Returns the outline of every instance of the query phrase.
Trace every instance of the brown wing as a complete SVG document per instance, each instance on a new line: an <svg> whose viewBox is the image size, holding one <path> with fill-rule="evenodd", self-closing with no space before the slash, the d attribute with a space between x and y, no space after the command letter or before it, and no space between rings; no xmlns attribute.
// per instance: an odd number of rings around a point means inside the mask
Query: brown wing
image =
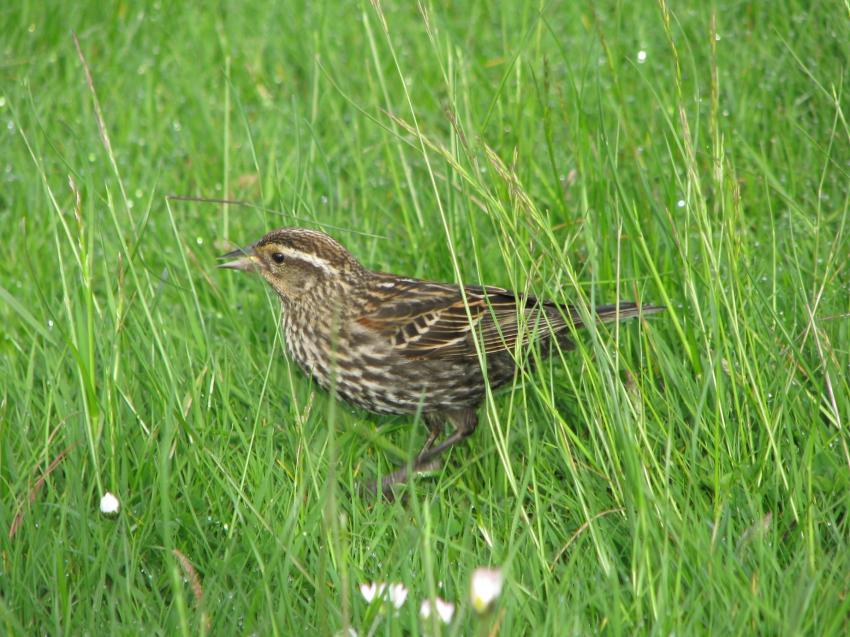
<svg viewBox="0 0 850 637"><path fill-rule="evenodd" d="M459 287L388 276L377 282L368 301L366 311L358 320L361 324L386 336L393 346L405 356L413 359L437 357L447 359L478 356L474 340L478 338L486 354L513 349L520 337L524 343L542 331L549 334L566 326L562 316L555 304L541 303L532 297L519 298L513 293L502 288L465 286L467 301L465 305ZM522 307L524 319L518 320L518 306Z"/></svg>

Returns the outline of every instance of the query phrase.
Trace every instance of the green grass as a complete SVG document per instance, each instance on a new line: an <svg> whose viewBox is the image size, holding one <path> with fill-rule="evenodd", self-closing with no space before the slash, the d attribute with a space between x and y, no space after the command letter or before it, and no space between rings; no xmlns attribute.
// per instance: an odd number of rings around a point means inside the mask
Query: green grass
<svg viewBox="0 0 850 637"><path fill-rule="evenodd" d="M420 600L435 593L459 605L446 634L846 634L850 605L850 439L850 297L848 67L850 8L846 2L630 2L426 3L423 14L411 3L213 3L194 8L175 3L63 3L21 1L0 8L0 632L7 634L331 634L351 625L362 635L435 633L441 627L418 620ZM380 418L332 401L283 357L275 300L259 281L215 270L216 256L279 225L324 227L371 267L440 280L493 283L583 305L635 298L668 306L665 315L582 333L577 349L544 363L513 388L488 398L474 439L451 453L443 470L408 487L408 504L377 502L360 494L360 484L402 463L425 437L409 418ZM466 600L470 574L480 564L502 567L506 587L491 616L478 620ZM397 616L365 604L357 585L375 580L404 582L411 594ZM106 145L72 31L88 63L110 146ZM251 207L167 200L168 194L247 200ZM122 501L118 517L101 516L97 502L109 490Z"/></svg>

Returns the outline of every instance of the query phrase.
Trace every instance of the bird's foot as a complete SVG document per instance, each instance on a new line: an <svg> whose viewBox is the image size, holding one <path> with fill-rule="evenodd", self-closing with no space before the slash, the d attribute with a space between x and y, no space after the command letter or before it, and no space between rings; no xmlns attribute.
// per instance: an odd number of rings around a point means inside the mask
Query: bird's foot
<svg viewBox="0 0 850 637"><path fill-rule="evenodd" d="M380 489L383 496L390 502L394 501L395 495L392 489L395 485L408 482L409 477L430 473L437 471L442 467L442 460L435 458L431 458L421 462L415 459L412 464L404 466L383 477L380 483ZM374 480L369 482L368 489L369 494L376 495L378 492L378 481Z"/></svg>

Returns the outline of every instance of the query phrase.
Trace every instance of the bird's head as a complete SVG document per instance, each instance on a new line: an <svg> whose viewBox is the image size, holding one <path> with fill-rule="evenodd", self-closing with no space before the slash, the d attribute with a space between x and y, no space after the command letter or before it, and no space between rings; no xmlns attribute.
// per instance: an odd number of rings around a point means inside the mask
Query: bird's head
<svg viewBox="0 0 850 637"><path fill-rule="evenodd" d="M364 270L360 263L338 242L323 232L300 228L281 228L270 232L253 244L233 251L222 256L233 260L219 265L220 268L259 272L277 292L283 301L293 301L322 285L337 288L357 279Z"/></svg>

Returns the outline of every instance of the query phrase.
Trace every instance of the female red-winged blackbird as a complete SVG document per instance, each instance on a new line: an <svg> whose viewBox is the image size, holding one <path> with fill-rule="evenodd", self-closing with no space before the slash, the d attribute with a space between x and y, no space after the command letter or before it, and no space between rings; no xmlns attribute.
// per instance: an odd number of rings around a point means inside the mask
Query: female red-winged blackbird
<svg viewBox="0 0 850 637"><path fill-rule="evenodd" d="M252 245L223 256L236 259L218 267L259 272L276 291L283 305L282 326L288 352L304 371L341 398L373 412L396 414L421 413L430 433L412 465L414 471L430 466L443 451L472 434L477 424L476 410L484 398L486 382L494 389L512 380L517 366L518 345L536 344L544 356L550 349L554 338L562 348L570 348L568 324L580 327L583 322L575 308L514 293L498 287L443 284L371 271L359 263L340 243L322 232L299 228L284 228L272 231ZM594 308L597 321L619 320L660 311L661 307L624 302ZM408 477L405 467L383 478L384 490ZM454 431L437 445L446 420L454 426Z"/></svg>

